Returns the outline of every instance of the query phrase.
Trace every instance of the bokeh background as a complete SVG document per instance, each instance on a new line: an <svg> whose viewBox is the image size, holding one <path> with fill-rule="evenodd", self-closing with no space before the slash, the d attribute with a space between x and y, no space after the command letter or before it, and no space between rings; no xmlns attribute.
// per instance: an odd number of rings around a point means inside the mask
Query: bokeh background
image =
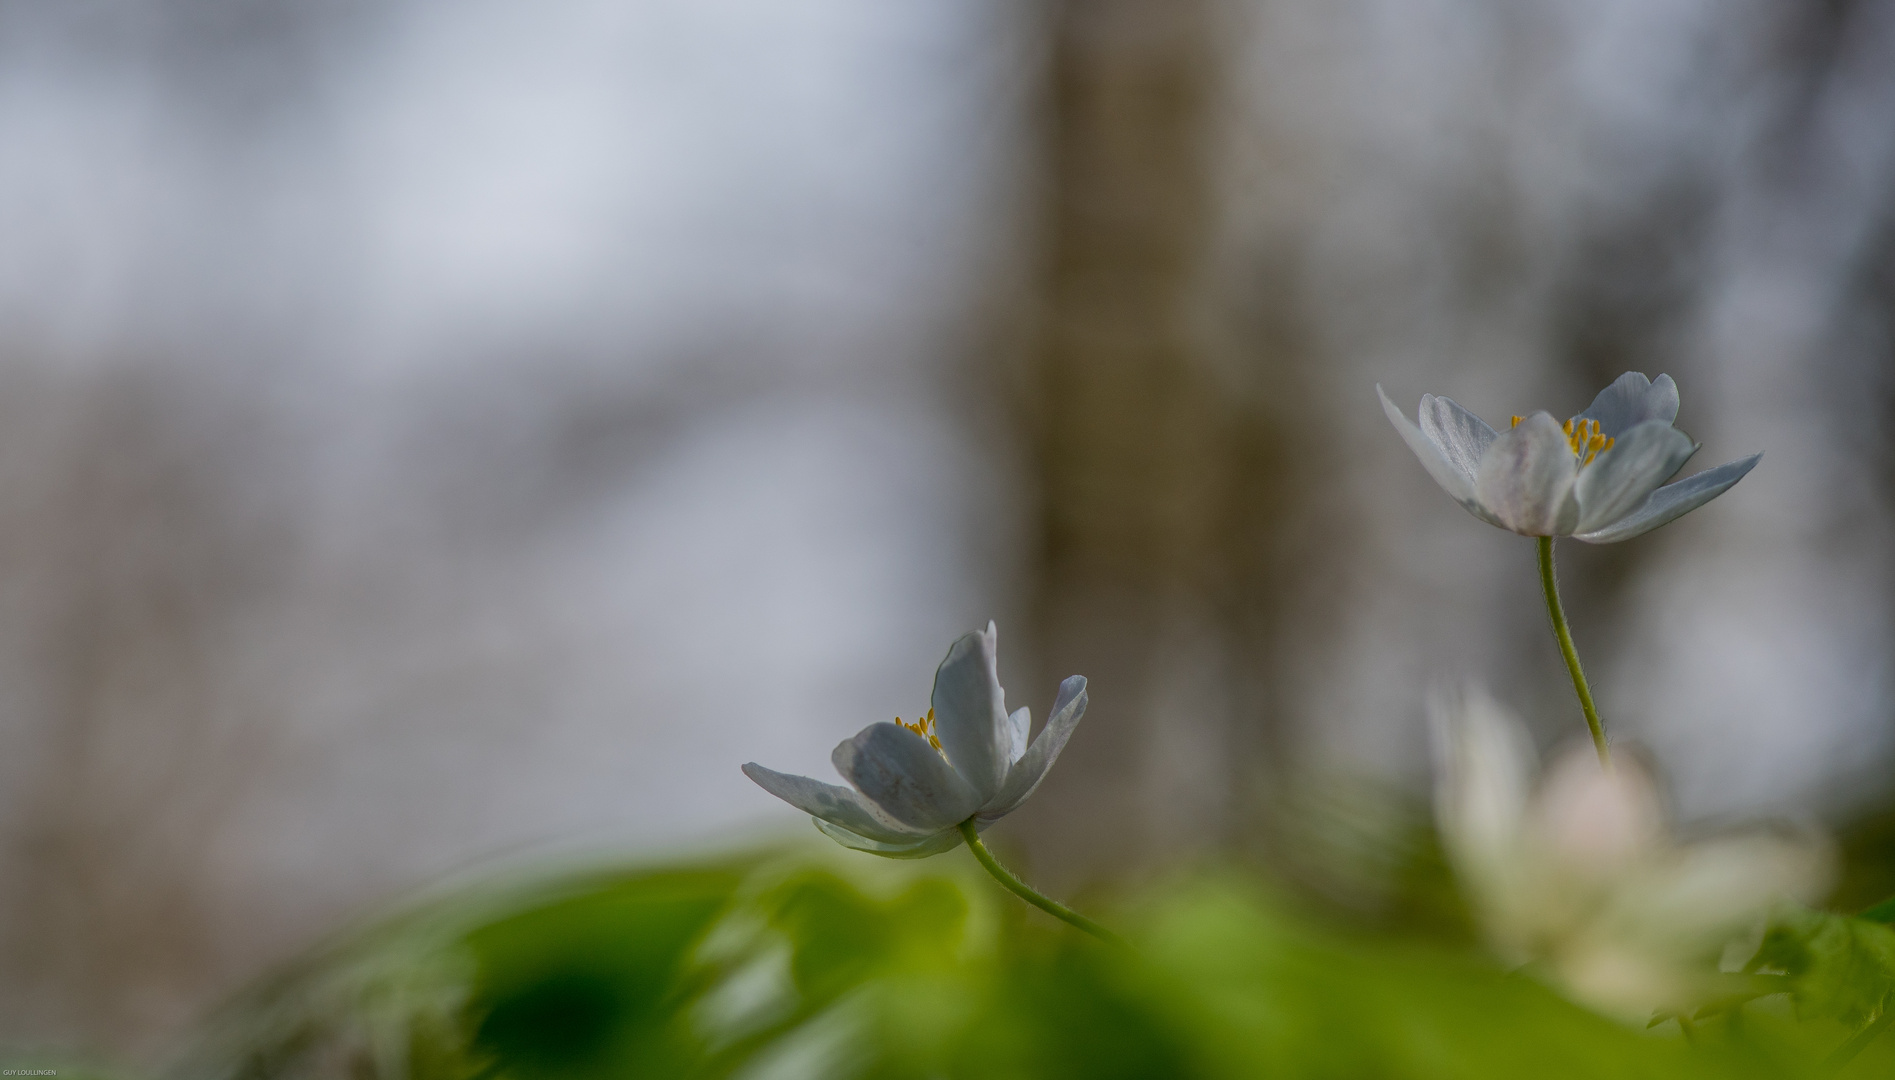
<svg viewBox="0 0 1895 1080"><path fill-rule="evenodd" d="M1404 403L1441 392L1488 416L1577 409L1621 370L1674 374L1702 467L1762 449L1763 465L1728 496L1655 535L1613 548L1560 547L1569 608L1611 726L1656 756L1687 823L1793 815L1877 842L1895 758L1890 682L1895 280L1895 6L1847 0L1045 0L806 0L400 0L0 1L0 981L0 1041L146 1059L222 996L341 925L444 876L550 848L669 852L807 826L738 773L743 760L826 776L828 748L869 722L924 709L930 673L954 635L996 618L1011 699L1042 714L1061 675L1092 678L1089 718L1040 795L992 836L1053 890L1136 877L1210 851L1234 851L1368 904L1375 889L1333 852L1426 792L1425 691L1479 676L1553 744L1582 731L1540 608L1530 542L1474 522L1433 487L1379 413L1376 382Z"/></svg>

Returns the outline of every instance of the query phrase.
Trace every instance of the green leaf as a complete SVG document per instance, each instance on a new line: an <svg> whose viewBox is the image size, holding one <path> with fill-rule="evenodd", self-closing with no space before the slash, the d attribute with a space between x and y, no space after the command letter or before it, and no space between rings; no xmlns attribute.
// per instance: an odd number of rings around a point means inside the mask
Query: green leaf
<svg viewBox="0 0 1895 1080"><path fill-rule="evenodd" d="M617 880L482 926L465 939L478 965L468 1012L476 1050L491 1057L500 1074L527 1080L605 1075L684 1075L702 1051L681 1014L690 999L685 965L690 952L729 903L742 876L719 870L683 870L643 874Z"/></svg>
<svg viewBox="0 0 1895 1080"><path fill-rule="evenodd" d="M1869 1022L1879 1012L1895 988L1895 930L1878 922L1826 912L1794 910L1780 913L1769 928L1758 952L1748 966L1749 970L1776 969L1791 977L1791 996L1803 1017L1833 1019L1853 1027Z"/></svg>
<svg viewBox="0 0 1895 1080"><path fill-rule="evenodd" d="M1416 942L1343 936L1296 916L1253 885L1212 881L1179 891L1165 901L1141 943L1149 966L1144 980L1153 1007L1175 1015L1218 1076L1382 1077L1427 1080L1466 1077L1705 1077L1734 1075L1725 1063L1692 1053L1678 1041L1644 1036L1570 1003L1539 984L1466 955Z"/></svg>
<svg viewBox="0 0 1895 1080"><path fill-rule="evenodd" d="M759 898L772 926L787 936L794 949L791 970L798 989L813 1003L827 1002L870 979L903 971L937 969L952 963L962 943L969 908L964 894L949 881L931 877L917 880L889 900L878 900L841 876L823 869L797 873Z"/></svg>
<svg viewBox="0 0 1895 1080"><path fill-rule="evenodd" d="M1861 912L1857 918L1872 922L1886 924L1895 923L1895 896L1891 896Z"/></svg>

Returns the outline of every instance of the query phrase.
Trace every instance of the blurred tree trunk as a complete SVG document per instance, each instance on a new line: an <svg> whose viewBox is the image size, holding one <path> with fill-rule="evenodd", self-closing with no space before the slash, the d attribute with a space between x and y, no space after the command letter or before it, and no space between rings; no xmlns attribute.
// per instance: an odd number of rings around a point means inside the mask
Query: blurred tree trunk
<svg viewBox="0 0 1895 1080"><path fill-rule="evenodd" d="M1254 421L1211 354L1209 293L1216 228L1214 148L1218 74L1211 5L1201 0L1110 0L1058 5L1054 14L1044 323L1032 365L1033 406L1024 413L1038 473L1041 543L1036 611L1040 657L1052 676L1081 672L1091 679L1091 704L1083 730L1047 783L1041 812L1022 822L1040 872L1069 880L1162 851L1185 850L1227 838L1266 727L1265 708L1242 684L1255 614L1269 591L1268 559L1257 528L1265 488L1281 479L1269 462L1270 429Z"/></svg>

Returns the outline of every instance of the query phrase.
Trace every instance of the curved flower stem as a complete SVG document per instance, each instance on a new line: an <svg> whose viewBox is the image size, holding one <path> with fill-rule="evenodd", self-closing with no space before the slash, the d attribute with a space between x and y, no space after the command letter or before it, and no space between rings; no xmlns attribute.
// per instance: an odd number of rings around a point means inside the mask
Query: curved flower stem
<svg viewBox="0 0 1895 1080"><path fill-rule="evenodd" d="M1020 898L1060 920L1113 945L1124 946L1126 942L1115 933L1065 906L1038 893L1001 866L980 840L972 818L959 824L959 829L971 850L984 868L1001 884Z"/></svg>
<svg viewBox="0 0 1895 1080"><path fill-rule="evenodd" d="M1568 627L1559 598L1553 559L1553 538L1549 536L1538 537L1538 553L1541 582L1549 616L1602 765L1606 769L1611 769L1611 759L1603 723L1597 711Z"/></svg>

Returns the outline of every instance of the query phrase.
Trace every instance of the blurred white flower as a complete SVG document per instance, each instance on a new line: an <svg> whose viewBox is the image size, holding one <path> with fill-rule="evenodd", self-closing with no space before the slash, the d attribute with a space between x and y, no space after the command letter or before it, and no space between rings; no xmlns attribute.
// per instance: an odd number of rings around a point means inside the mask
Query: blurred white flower
<svg viewBox="0 0 1895 1080"><path fill-rule="evenodd" d="M1670 836L1657 789L1648 773L1627 757L1608 771L1583 747L1562 756L1535 785L1536 762L1529 739L1517 720L1477 687L1433 703L1434 739L1437 760L1436 815L1449 859L1491 945L1511 962L1525 964L1576 1000L1626 1019L1643 1019L1655 1012L1686 1012L1718 991L1718 961L1726 946L1759 927L1775 902L1815 900L1829 884L1830 852L1821 837L1747 833L1681 844Z"/></svg>
<svg viewBox="0 0 1895 1080"><path fill-rule="evenodd" d="M831 761L854 790L746 763L742 771L764 789L813 816L819 829L845 846L890 857L919 858L947 851L963 841L958 826L972 817L980 830L1019 807L1034 791L1063 748L1087 706L1086 679L1075 675L1062 681L1047 724L1029 746L1030 716L1024 707L1008 715L997 675L996 630L991 621L985 631L966 634L954 643L936 673L929 713L911 725L900 721L875 723L835 748Z"/></svg>
<svg viewBox="0 0 1895 1080"><path fill-rule="evenodd" d="M1655 382L1638 372L1627 372L1601 391L1587 409L1561 424L1545 411L1514 419L1510 430L1501 434L1449 398L1422 396L1417 427L1376 387L1387 415L1435 481L1474 515L1497 526L1530 536L1571 536L1592 543L1618 542L1649 532L1706 503L1736 483L1759 461L1760 454L1728 463L1661 487L1699 447L1672 425L1680 403L1675 381L1662 373Z"/></svg>

